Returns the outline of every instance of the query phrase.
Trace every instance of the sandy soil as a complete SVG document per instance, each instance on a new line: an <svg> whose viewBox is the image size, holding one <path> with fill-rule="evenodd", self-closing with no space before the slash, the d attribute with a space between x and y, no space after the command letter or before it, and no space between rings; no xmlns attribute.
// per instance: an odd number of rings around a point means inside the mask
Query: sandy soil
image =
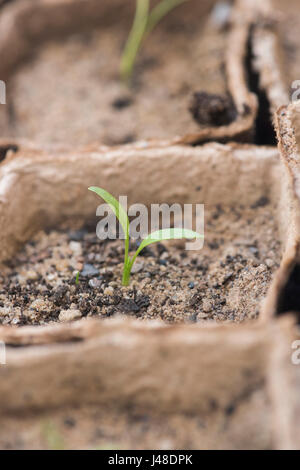
<svg viewBox="0 0 300 470"><path fill-rule="evenodd" d="M146 248L136 262L129 287L121 287L121 278L124 252L123 241L99 241L94 231L81 230L64 232L53 231L49 233L40 232L14 259L0 274L0 320L2 324L22 325L27 324L44 324L50 322L74 320L83 316L97 316L101 318L120 314L133 315L141 319L161 319L167 322L204 322L209 321L238 322L257 317L261 301L266 293L273 274L280 260L280 245L276 235L277 231L272 215L274 209L265 197L251 207L207 207L205 214L205 247L199 251L185 251L185 241L175 241L151 246ZM79 270L80 274L77 285L75 278Z"/></svg>

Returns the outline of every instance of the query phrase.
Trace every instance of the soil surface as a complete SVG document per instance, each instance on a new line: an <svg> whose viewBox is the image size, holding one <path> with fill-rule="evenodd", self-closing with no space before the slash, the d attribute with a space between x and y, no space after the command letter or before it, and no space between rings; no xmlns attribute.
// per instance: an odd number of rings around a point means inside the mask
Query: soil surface
<svg viewBox="0 0 300 470"><path fill-rule="evenodd" d="M204 21L196 17L194 22L179 19L177 24L159 26L145 41L137 62L131 88L122 84L119 76L120 58L128 32L125 27L104 28L96 31L72 36L62 42L50 42L43 46L32 60L18 69L7 85L7 105L0 110L0 127L2 134L7 136L32 139L39 143L61 143L75 146L92 142L98 142L110 145L125 143L146 138L170 138L199 130L199 125L193 118L189 110L189 102L195 92L203 91L227 96L223 67L226 42L226 31L210 16Z"/></svg>
<svg viewBox="0 0 300 470"><path fill-rule="evenodd" d="M134 265L130 287L121 287L121 279L124 251L123 240L100 241L94 231L83 230L39 232L10 263L2 269L0 279L0 323L13 325L38 324L61 321L69 321L88 316L107 317L119 314L131 315L141 319L161 319L167 322L239 322L257 317L261 301L266 294L273 274L280 260L280 245L273 216L274 208L265 196L250 207L205 207L205 247L199 251L185 251L185 241L177 241L155 244L144 249ZM80 274L76 284L76 275L79 270ZM134 241L131 248L136 249Z"/></svg>

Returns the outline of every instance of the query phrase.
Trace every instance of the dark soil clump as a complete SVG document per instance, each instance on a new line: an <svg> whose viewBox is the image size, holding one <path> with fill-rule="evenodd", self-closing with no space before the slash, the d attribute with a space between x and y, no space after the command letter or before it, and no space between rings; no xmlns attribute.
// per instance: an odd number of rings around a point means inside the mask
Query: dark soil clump
<svg viewBox="0 0 300 470"><path fill-rule="evenodd" d="M202 91L203 92L197 92L193 94L190 104L189 109L195 121L201 125L218 127L219 126L227 125L234 121L237 115L235 107L231 97L227 95L210 94Z"/></svg>

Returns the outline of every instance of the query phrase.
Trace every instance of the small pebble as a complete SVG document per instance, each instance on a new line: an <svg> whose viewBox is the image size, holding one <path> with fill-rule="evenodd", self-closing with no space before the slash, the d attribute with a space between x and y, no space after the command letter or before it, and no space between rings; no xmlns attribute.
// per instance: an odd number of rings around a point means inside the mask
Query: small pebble
<svg viewBox="0 0 300 470"><path fill-rule="evenodd" d="M99 288L101 286L102 282L102 281L96 278L92 278L94 279L90 279L88 284L89 284L90 287L95 288Z"/></svg>
<svg viewBox="0 0 300 470"><path fill-rule="evenodd" d="M86 277L91 276L95 276L99 274L99 270L95 268L94 267L93 265L89 264L84 264L83 269L80 274L81 276Z"/></svg>
<svg viewBox="0 0 300 470"><path fill-rule="evenodd" d="M82 317L80 310L74 309L69 309L67 310L62 310L59 315L59 321L63 322L67 322L72 321L78 319Z"/></svg>
<svg viewBox="0 0 300 470"><path fill-rule="evenodd" d="M274 266L274 262L273 260L268 258L268 259L265 260L265 264L266 264L268 268L272 268Z"/></svg>
<svg viewBox="0 0 300 470"><path fill-rule="evenodd" d="M69 244L69 247L74 254L77 255L81 255L82 251L82 248L80 243L75 241L71 241Z"/></svg>
<svg viewBox="0 0 300 470"><path fill-rule="evenodd" d="M250 248L249 246L249 250L254 256L258 256L259 255L259 251L256 247L252 246Z"/></svg>
<svg viewBox="0 0 300 470"><path fill-rule="evenodd" d="M38 297L30 304L30 308L36 310L36 311L40 311L47 310L48 306L47 300L46 300L43 298Z"/></svg>
<svg viewBox="0 0 300 470"><path fill-rule="evenodd" d="M114 293L114 291L113 287L108 287L104 289L104 294L110 296L112 296Z"/></svg>
<svg viewBox="0 0 300 470"><path fill-rule="evenodd" d="M260 264L257 268L257 272L260 273L261 273L265 272L266 268L267 267L263 264Z"/></svg>
<svg viewBox="0 0 300 470"><path fill-rule="evenodd" d="M38 275L36 271L30 270L29 271L28 270L26 274L27 278L27 279L32 280L36 280L38 279Z"/></svg>
<svg viewBox="0 0 300 470"><path fill-rule="evenodd" d="M195 285L194 282L190 282L188 285L189 288L192 289L196 286Z"/></svg>
<svg viewBox="0 0 300 470"><path fill-rule="evenodd" d="M73 241L79 241L83 240L84 237L87 232L86 230L76 230L78 231L73 231L69 232L69 238Z"/></svg>
<svg viewBox="0 0 300 470"><path fill-rule="evenodd" d="M202 305L203 312L211 312L212 308L212 306L211 302L205 299L203 302L203 307Z"/></svg>
<svg viewBox="0 0 300 470"><path fill-rule="evenodd" d="M167 261L164 259L160 259L159 262L160 265L166 266L167 265Z"/></svg>
<svg viewBox="0 0 300 470"><path fill-rule="evenodd" d="M142 262L138 263L137 261L135 264L134 262L133 268L132 266L131 273L134 274L140 272L143 268L144 267L144 263Z"/></svg>
<svg viewBox="0 0 300 470"><path fill-rule="evenodd" d="M55 267L57 271L61 272L67 270L69 266L69 260L67 259L60 259L62 260L57 260L55 263Z"/></svg>
<svg viewBox="0 0 300 470"><path fill-rule="evenodd" d="M207 316L207 313L203 312L199 312L197 316L197 319L203 319L207 318L208 314Z"/></svg>
<svg viewBox="0 0 300 470"><path fill-rule="evenodd" d="M230 3L226 1L219 1L215 6L212 11L211 15L213 23L219 28L223 28L228 22L231 14L232 7Z"/></svg>

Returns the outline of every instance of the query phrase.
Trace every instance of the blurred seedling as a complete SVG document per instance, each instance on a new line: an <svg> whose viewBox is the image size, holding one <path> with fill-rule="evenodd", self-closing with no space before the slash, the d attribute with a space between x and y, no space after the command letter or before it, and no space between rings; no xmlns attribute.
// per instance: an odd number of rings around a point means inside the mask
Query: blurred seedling
<svg viewBox="0 0 300 470"><path fill-rule="evenodd" d="M189 0L162 0L150 10L150 0L136 0L136 7L134 19L132 27L127 40L125 46L121 60L120 71L122 81L128 84L130 84L137 56L143 42L161 20L171 11L180 4L184 3Z"/></svg>

